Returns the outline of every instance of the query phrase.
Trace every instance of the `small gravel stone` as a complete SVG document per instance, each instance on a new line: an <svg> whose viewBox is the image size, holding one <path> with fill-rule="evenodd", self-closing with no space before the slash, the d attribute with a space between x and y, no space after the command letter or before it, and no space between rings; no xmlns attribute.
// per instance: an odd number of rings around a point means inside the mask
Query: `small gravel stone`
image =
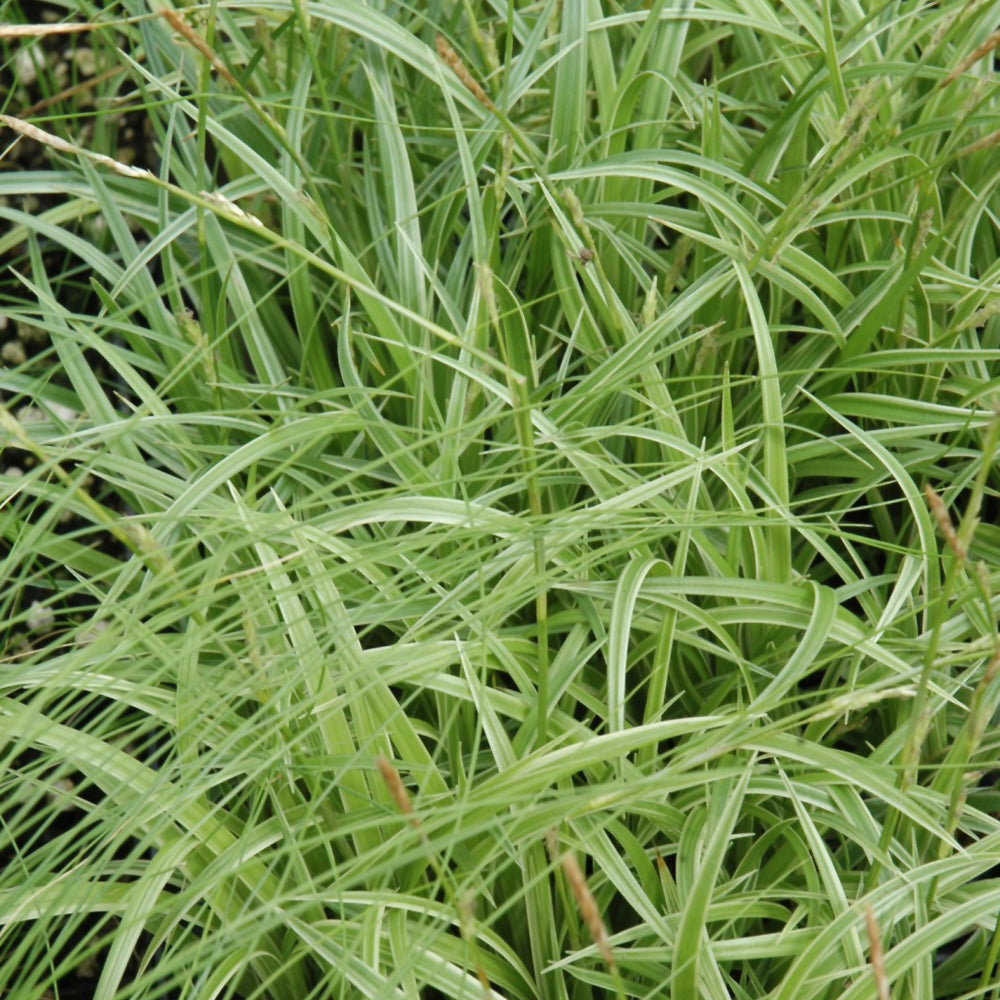
<svg viewBox="0 0 1000 1000"><path fill-rule="evenodd" d="M17 335L21 342L29 347L36 346L45 346L49 341L49 334L44 330L28 324L22 323L16 323L16 329Z"/></svg>
<svg viewBox="0 0 1000 1000"><path fill-rule="evenodd" d="M18 366L24 364L28 358L23 343L18 339L13 339L5 342L0 349L0 359L5 364L12 366Z"/></svg>
<svg viewBox="0 0 1000 1000"><path fill-rule="evenodd" d="M51 402L46 404L49 411L53 417L65 423L74 423L80 416L80 412L61 404Z"/></svg>
<svg viewBox="0 0 1000 1000"><path fill-rule="evenodd" d="M105 620L98 620L82 631L78 634L77 641L79 645L86 645L94 641L109 627L109 623Z"/></svg>
<svg viewBox="0 0 1000 1000"><path fill-rule="evenodd" d="M16 414L17 420L23 425L37 424L46 422L47 418L44 412L39 407L27 405L20 408Z"/></svg>
<svg viewBox="0 0 1000 1000"><path fill-rule="evenodd" d="M67 811L76 807L73 798L75 787L74 782L68 778L60 778L52 782L47 797L50 804L56 811L61 812Z"/></svg>
<svg viewBox="0 0 1000 1000"><path fill-rule="evenodd" d="M72 54L72 58L76 65L78 71L82 76L89 77L94 75L96 71L96 57L93 49L85 46L76 49Z"/></svg>
<svg viewBox="0 0 1000 1000"><path fill-rule="evenodd" d="M38 601L34 601L29 609L26 623L27 627L30 632L41 632L49 629L55 624L55 614L51 609L44 606Z"/></svg>
<svg viewBox="0 0 1000 1000"><path fill-rule="evenodd" d="M37 80L41 56L34 45L22 49L16 53L12 61L15 78L23 87L31 87Z"/></svg>

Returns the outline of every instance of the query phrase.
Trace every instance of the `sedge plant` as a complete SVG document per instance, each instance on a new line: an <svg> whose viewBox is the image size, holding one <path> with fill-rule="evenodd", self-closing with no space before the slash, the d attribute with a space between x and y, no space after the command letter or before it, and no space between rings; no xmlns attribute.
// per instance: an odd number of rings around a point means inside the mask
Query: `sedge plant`
<svg viewBox="0 0 1000 1000"><path fill-rule="evenodd" d="M0 520L0 984L5 1000L66 996L83 981L95 999L422 1000L1000 998L1000 742L997 738L1000 580L997 455L1000 415L998 3L549 0L272 0L161 5L63 0L55 22L30 22L28 5L8 0L0 20L0 314L2 318ZM93 72L68 80L51 61L86 50ZM141 123L141 143L124 142L125 119Z"/></svg>

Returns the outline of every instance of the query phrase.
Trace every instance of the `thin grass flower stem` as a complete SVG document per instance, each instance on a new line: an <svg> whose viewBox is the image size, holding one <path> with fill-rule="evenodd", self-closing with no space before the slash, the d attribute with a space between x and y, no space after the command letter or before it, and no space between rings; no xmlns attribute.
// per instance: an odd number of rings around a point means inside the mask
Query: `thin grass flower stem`
<svg viewBox="0 0 1000 1000"><path fill-rule="evenodd" d="M509 390L514 406L513 417L524 470L524 478L533 525L533 553L536 578L538 582L535 598L536 629L537 721L536 746L543 746L548 737L549 693L548 602L545 584L547 573L544 520L545 510L539 474L531 400L532 375L529 361L524 359L523 371L517 370L497 306L493 272L486 264L479 265L477 275L488 317L503 364Z"/></svg>
<svg viewBox="0 0 1000 1000"><path fill-rule="evenodd" d="M980 463L960 526L957 532L941 497L928 484L925 489L928 505L950 553L943 583L931 602L931 626L925 650L923 663L911 709L906 738L899 760L900 767L899 788L905 795L916 782L923 744L932 721L932 708L929 698L930 679L936 663L948 607L957 577L965 568L969 549L978 519L986 478L992 469L993 460L1000 438L1000 416L995 416L988 425ZM962 759L948 759L947 764L957 768L950 798L948 827L950 834L952 821L961 807ZM897 810L890 810L880 840L880 848L885 853L895 835L900 816ZM964 748L962 755L966 760L975 749L970 741L959 736L959 744ZM880 868L876 858L870 874L873 884ZM975 584L981 591L983 583L978 574L973 574ZM982 594L986 608L990 608L989 592ZM927 892L933 893L936 882L932 882Z"/></svg>
<svg viewBox="0 0 1000 1000"><path fill-rule="evenodd" d="M477 937L476 924L473 901L469 891L460 891L451 872L432 848L404 784L394 764L380 754L375 760L376 767L400 813L409 823L426 849L426 860L439 882L456 914L460 935L468 948L476 974L482 989L484 1000L491 1000L493 994L490 982L484 968Z"/></svg>

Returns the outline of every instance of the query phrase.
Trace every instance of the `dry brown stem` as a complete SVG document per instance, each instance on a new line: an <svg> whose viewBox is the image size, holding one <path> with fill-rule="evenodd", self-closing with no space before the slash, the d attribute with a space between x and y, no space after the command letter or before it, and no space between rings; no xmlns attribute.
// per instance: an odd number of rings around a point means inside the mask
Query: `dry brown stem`
<svg viewBox="0 0 1000 1000"><path fill-rule="evenodd" d="M872 908L866 905L865 910L865 922L870 945L870 961L876 985L878 1000L890 1000L889 986L884 963L884 956L879 929Z"/></svg>
<svg viewBox="0 0 1000 1000"><path fill-rule="evenodd" d="M233 86L239 86L235 78L218 56L214 53L203 39L175 12L171 10L165 9L160 12L174 30L179 33L209 61L214 70Z"/></svg>
<svg viewBox="0 0 1000 1000"><path fill-rule="evenodd" d="M976 62L991 52L1000 45L1000 29L992 34L980 45L964 58L952 72L938 85L938 90L950 84Z"/></svg>

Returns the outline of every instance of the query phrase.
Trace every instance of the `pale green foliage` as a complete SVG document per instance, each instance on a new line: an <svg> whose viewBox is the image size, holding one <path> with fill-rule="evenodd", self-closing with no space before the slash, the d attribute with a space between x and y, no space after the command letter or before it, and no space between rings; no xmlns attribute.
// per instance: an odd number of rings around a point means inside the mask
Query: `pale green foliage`
<svg viewBox="0 0 1000 1000"><path fill-rule="evenodd" d="M58 103L31 123L61 140L43 173L0 172L0 308L10 321L41 328L51 346L0 371L7 454L2 475L0 609L5 625L0 706L0 982L5 1000L39 998L93 955L96 998L474 998L581 1000L598 997L818 1000L877 996L864 912L872 907L893 997L1000 997L1000 799L983 776L998 767L997 604L998 199L1000 94L988 52L968 62L1000 20L1000 3L505 0L292 0L199 7L181 25L150 15L87 36L112 69L94 95L131 94L160 144L156 176L115 169L113 134L84 128L94 109ZM99 12L81 1L68 21L149 13L138 1ZM922 490L933 486L955 522L949 547ZM594 908L615 960L592 938ZM61 193L32 213L22 198ZM27 40L5 41L7 66Z"/></svg>

